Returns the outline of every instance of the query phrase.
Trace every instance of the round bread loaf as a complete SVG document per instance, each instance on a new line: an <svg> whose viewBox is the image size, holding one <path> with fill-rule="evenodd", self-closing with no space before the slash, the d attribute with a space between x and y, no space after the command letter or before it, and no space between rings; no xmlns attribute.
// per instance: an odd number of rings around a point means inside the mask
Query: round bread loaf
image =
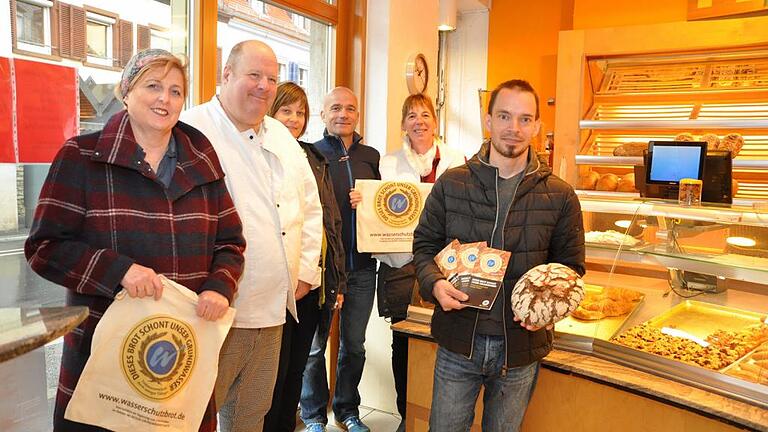
<svg viewBox="0 0 768 432"><path fill-rule="evenodd" d="M701 141L703 141L707 142L708 146L707 147L708 149L713 150L717 149L720 145L720 139L716 134L710 133L708 133L701 136Z"/></svg>
<svg viewBox="0 0 768 432"><path fill-rule="evenodd" d="M681 133L675 136L674 141L685 141L687 142L696 141L694 136L690 133L685 132L687 133Z"/></svg>
<svg viewBox="0 0 768 432"><path fill-rule="evenodd" d="M531 269L522 276L515 285L511 297L512 308L515 315L525 325L537 327L543 327L554 323L566 317L576 309L584 297L584 282L575 271L564 265L557 263L541 264Z"/></svg>
<svg viewBox="0 0 768 432"><path fill-rule="evenodd" d="M618 184L619 177L616 175L611 173L607 173L602 175L597 182L595 189L601 191L616 191Z"/></svg>
<svg viewBox="0 0 768 432"><path fill-rule="evenodd" d="M614 148L613 153L614 156L642 156L644 151L648 148L648 142L626 142Z"/></svg>
<svg viewBox="0 0 768 432"><path fill-rule="evenodd" d="M737 156L744 145L744 140L742 136L738 133L730 133L723 137L718 146L716 150L727 150L731 151L732 158L735 158Z"/></svg>
<svg viewBox="0 0 768 432"><path fill-rule="evenodd" d="M628 173L621 177L618 182L617 191L622 192L636 192L635 182L635 178L634 173Z"/></svg>
<svg viewBox="0 0 768 432"><path fill-rule="evenodd" d="M590 171L584 175L580 176L579 183L580 189L589 190L594 190L598 181L601 175L594 171Z"/></svg>

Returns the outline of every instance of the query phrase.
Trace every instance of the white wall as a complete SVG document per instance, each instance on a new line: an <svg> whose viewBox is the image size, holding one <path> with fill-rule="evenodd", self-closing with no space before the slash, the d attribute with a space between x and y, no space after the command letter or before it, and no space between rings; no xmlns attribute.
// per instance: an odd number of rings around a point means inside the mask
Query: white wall
<svg viewBox="0 0 768 432"><path fill-rule="evenodd" d="M436 29L438 13L438 0L426 0L418 2L418 6L411 0L368 0L368 21L366 72L366 117L365 122L366 142L383 153L401 148L401 132L400 123L402 102L409 95L405 79L406 64L411 57L418 53L424 54L428 63L429 72L428 95L434 99L437 88L437 68L438 34Z"/></svg>
<svg viewBox="0 0 768 432"><path fill-rule="evenodd" d="M421 53L426 56L429 67L428 95L434 99L437 91L438 17L438 0L428 0L419 2L415 13L413 0L368 0L368 14L366 74L365 142L383 153L400 149L401 143L400 119L402 102L408 95L405 79L406 62L414 54ZM488 10L470 1L471 10L458 14L457 30L449 34L448 39L446 120L446 140L449 145L460 149L468 156L473 156L482 142L482 133L477 89L486 87L487 58ZM396 413L394 383L391 370L391 332L388 322L378 316L375 306L367 331L366 342L367 360L360 388L363 405L389 412Z"/></svg>
<svg viewBox="0 0 768 432"><path fill-rule="evenodd" d="M447 90L445 110L446 120L446 143L461 150L469 158L477 152L482 141L482 127L478 93L478 89L485 89L487 80L488 22L489 11L485 10L476 10L458 14L457 29L448 35L447 44L448 57L447 62Z"/></svg>

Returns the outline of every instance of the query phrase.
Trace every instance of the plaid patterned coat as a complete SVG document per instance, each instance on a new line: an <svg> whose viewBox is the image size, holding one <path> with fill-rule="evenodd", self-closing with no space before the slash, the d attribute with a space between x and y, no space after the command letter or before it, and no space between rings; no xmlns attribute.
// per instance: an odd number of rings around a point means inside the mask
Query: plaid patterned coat
<svg viewBox="0 0 768 432"><path fill-rule="evenodd" d="M89 317L65 338L54 422L57 431L73 431L102 430L63 420L63 414L88 357L96 324L119 290L122 277L133 262L148 267L198 292L212 290L220 293L232 301L243 266L244 239L240 220L224 183L224 175L213 147L201 132L180 122L172 129L177 145L178 162L171 182L167 190L149 168L133 135L127 112L122 111L111 118L101 132L75 137L67 141L54 159L41 193L32 228L25 246L25 254L32 269L43 277L68 289L67 304L89 306ZM216 431L216 411L211 400L199 431Z"/></svg>

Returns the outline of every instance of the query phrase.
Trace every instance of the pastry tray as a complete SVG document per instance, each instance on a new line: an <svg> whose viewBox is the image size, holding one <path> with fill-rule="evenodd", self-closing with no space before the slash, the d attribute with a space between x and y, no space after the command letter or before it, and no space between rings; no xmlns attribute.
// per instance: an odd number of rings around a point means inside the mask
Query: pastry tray
<svg viewBox="0 0 768 432"><path fill-rule="evenodd" d="M662 314L650 319L647 324L659 328L666 327L679 329L703 339L718 330L729 331L740 331L751 325L763 322L765 314L753 312L712 304L690 300L685 300Z"/></svg>
<svg viewBox="0 0 768 432"><path fill-rule="evenodd" d="M730 365L717 371L628 347L611 341L594 340L593 353L598 357L613 361L636 369L718 393L768 409L768 393L765 386L723 373L746 358L751 354L743 356ZM741 310L697 301L685 300L667 311L645 322L658 328L665 327L680 329L703 339L717 330L734 331L742 330L747 326L763 322L766 318L765 314Z"/></svg>
<svg viewBox="0 0 768 432"><path fill-rule="evenodd" d="M624 324L640 307L644 300L645 295L641 295L641 298L635 304L632 310L628 313L624 315L613 317L607 317L597 320L583 320L574 318L569 316L555 324L555 328L556 340L560 339L565 343L580 337L596 339L609 340L621 329ZM585 284L585 292L590 293L599 293L603 288L595 285Z"/></svg>
<svg viewBox="0 0 768 432"><path fill-rule="evenodd" d="M768 359L755 360L753 356L758 351L766 352L766 348L768 348L768 342L763 342L763 343L732 364L722 370L723 373L751 382L755 382L766 386L766 392L768 392L768 365ZM739 372L742 366L747 364L751 365L752 371L752 376L749 376L751 371L747 371L746 375L741 375Z"/></svg>

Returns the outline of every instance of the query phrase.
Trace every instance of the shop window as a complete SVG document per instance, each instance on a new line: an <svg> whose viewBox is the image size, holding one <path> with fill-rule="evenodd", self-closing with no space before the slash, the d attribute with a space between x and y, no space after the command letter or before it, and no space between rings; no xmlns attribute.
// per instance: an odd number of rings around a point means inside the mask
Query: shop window
<svg viewBox="0 0 768 432"><path fill-rule="evenodd" d="M304 88L308 96L310 108L307 130L302 139L311 142L322 138L324 127L319 115L322 108L322 99L330 88L332 80L331 68L333 27L281 7L274 1L270 1L266 8L264 2L251 0L247 3L254 10L243 10L244 0L219 0L218 7L219 12L217 26L217 46L221 48L221 62L225 64L232 47L240 41L254 39L263 41L272 48L278 59L278 81L294 81Z"/></svg>
<svg viewBox="0 0 768 432"><path fill-rule="evenodd" d="M16 16L12 28L12 32L15 39L15 47L20 50L41 54L52 55L52 12L54 5L53 1L43 0L18 0L11 3L12 9L12 16Z"/></svg>
<svg viewBox="0 0 768 432"><path fill-rule="evenodd" d="M113 28L116 23L114 18L88 11L86 13L86 37L87 61L94 64L106 66L113 66L114 59L113 55Z"/></svg>
<svg viewBox="0 0 768 432"><path fill-rule="evenodd" d="M101 130L108 119L124 107L113 95L114 86L120 80L121 69L141 44L145 49L158 42L148 25L140 26L119 17L148 20L167 30L187 21L185 0L173 0L174 8L170 7L171 0L148 0L92 1L105 10L82 5L84 0L1 0L5 32L0 30L0 41L6 52L0 56L0 81L8 84L5 92L0 91L0 222L0 277L3 281L3 293L0 297L0 308L21 307L29 308L63 306L67 290L40 277L29 268L23 253L23 237L29 233L41 188L48 173L50 160L66 139L73 135ZM38 413L38 403L43 402L42 412L53 412L63 343L61 337L44 348L43 387L36 381L29 399L34 398L34 413ZM53 430L50 415L41 421L35 416L27 416L10 426L0 420L0 431L11 429L24 431ZM182 26L173 40L178 52L186 54L188 29ZM13 58L14 79L12 88L9 58ZM25 422L29 419L34 427Z"/></svg>

